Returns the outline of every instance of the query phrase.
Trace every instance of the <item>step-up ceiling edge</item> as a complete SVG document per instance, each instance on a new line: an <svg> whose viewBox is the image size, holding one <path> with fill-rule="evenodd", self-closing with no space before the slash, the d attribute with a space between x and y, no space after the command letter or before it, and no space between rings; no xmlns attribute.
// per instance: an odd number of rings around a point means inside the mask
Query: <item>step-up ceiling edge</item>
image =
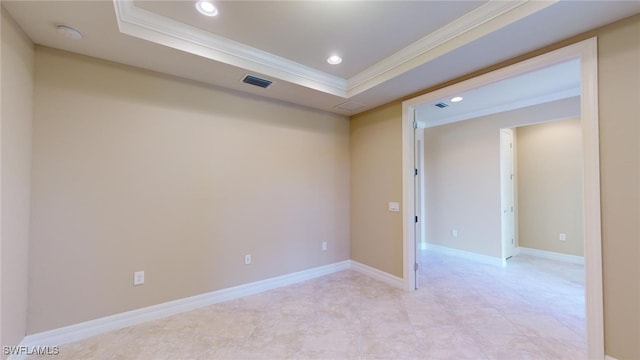
<svg viewBox="0 0 640 360"><path fill-rule="evenodd" d="M456 122L467 120L523 108L551 102L581 96L581 87L578 86L533 97L521 99L474 110L466 113L454 115L433 121L422 119L418 120L419 127L423 128L427 128L450 124Z"/></svg>
<svg viewBox="0 0 640 360"><path fill-rule="evenodd" d="M427 63L441 56L541 10L557 2L559 0L541 1L533 1L525 0L511 1L491 0L413 43L352 77L347 82L347 93L349 97L354 96L380 84Z"/></svg>
<svg viewBox="0 0 640 360"><path fill-rule="evenodd" d="M122 33L219 62L234 66L326 93L346 98L346 80L342 78L320 71L287 59L217 35L212 33L135 6L133 0L114 0L115 11L119 30Z"/></svg>
<svg viewBox="0 0 640 360"><path fill-rule="evenodd" d="M361 93L505 26L534 13L556 2L558 0L546 1L506 1L492 0L453 21L350 78L346 79L318 70L268 52L252 47L135 6L134 0L113 0L119 31L125 34L212 60L262 74L274 78L347 99Z"/></svg>

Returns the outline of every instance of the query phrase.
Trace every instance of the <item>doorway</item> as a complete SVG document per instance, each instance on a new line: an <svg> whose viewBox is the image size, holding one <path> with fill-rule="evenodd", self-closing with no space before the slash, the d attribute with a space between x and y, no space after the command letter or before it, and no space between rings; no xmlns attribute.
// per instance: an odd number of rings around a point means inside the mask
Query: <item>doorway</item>
<svg viewBox="0 0 640 360"><path fill-rule="evenodd" d="M496 82L572 59L578 59L580 63L581 98L580 107L582 116L583 152L584 170L583 174L584 226L584 243L586 279L585 293L587 333L587 349L589 358L604 358L603 307L602 294L601 225L600 212L599 157L597 70L597 40L593 38L551 52L436 91L403 102L403 198L406 209L414 209L403 214L403 235L404 267L403 276L407 290L415 290L416 237L417 229L415 205L415 141L414 126L416 119L416 107L426 102L430 102L448 96L454 96L458 93Z"/></svg>

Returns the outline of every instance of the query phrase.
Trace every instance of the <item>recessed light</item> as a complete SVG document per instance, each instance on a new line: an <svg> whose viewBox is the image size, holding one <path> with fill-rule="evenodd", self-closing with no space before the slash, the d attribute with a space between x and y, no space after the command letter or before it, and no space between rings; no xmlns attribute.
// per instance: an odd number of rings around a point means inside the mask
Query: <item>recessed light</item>
<svg viewBox="0 0 640 360"><path fill-rule="evenodd" d="M463 100L463 97L457 96L452 98L451 97L450 101L456 103L454 102L459 102Z"/></svg>
<svg viewBox="0 0 640 360"><path fill-rule="evenodd" d="M218 14L218 10L212 2L205 0L200 0L196 2L196 9L203 15L212 17L217 15Z"/></svg>
<svg viewBox="0 0 640 360"><path fill-rule="evenodd" d="M328 63L334 65L339 64L342 62L342 58L340 56L336 55L331 55L327 60Z"/></svg>
<svg viewBox="0 0 640 360"><path fill-rule="evenodd" d="M83 38L83 34L77 29L73 27L66 25L64 25L60 24L56 26L57 31L63 36L67 38L75 40L79 40Z"/></svg>

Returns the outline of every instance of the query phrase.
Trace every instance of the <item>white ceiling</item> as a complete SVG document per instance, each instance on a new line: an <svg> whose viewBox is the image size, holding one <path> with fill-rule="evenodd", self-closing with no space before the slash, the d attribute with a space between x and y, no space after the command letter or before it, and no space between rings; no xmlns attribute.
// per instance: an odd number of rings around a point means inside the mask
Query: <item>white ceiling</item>
<svg viewBox="0 0 640 360"><path fill-rule="evenodd" d="M217 3L220 15L214 19L205 17L194 11L192 1L148 1L134 1L138 7L209 32L294 61L324 72L343 78L349 78L389 56L486 2L482 1L456 1L450 2L432 1L408 2L400 6L395 2L381 1L226 1ZM346 60L338 66L331 66L324 60L334 52L339 54ZM426 22L424 14L439 14ZM309 42L311 46L299 46Z"/></svg>
<svg viewBox="0 0 640 360"><path fill-rule="evenodd" d="M525 107L577 96L580 96L581 83L580 78L580 63L578 59L572 60L513 77L454 95L464 98L459 102L452 102L450 97L439 99L416 107L417 120L421 122L423 127L432 127ZM447 105L444 109L434 105L442 102Z"/></svg>
<svg viewBox="0 0 640 360"><path fill-rule="evenodd" d="M235 90L347 115L359 112L591 29L640 12L640 1L310 1L215 1L221 13L212 19L196 13L193 1L19 1L3 0L2 4L35 43L143 68ZM60 36L55 30L56 24L67 24L80 29L85 36L81 41L74 41ZM274 81L268 89L255 88L240 81L248 73ZM334 52L345 58L342 64L331 66L324 61ZM336 107L344 103L347 110Z"/></svg>

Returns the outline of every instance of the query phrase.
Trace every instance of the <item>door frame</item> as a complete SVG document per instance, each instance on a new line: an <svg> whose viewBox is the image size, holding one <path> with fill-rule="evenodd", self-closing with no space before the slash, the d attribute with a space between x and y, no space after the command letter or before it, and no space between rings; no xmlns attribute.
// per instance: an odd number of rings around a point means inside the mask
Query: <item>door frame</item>
<svg viewBox="0 0 640 360"><path fill-rule="evenodd" d="M416 107L423 103L434 101L485 85L562 62L574 59L580 59L581 84L580 97L583 149L583 172L585 292L587 343L588 358L604 358L604 336L601 225L598 105L598 75L597 38L593 37L579 42L441 89L406 100L402 105L402 132L403 224L403 279L406 290L415 291L416 234L415 227L415 181L414 170L415 158L414 149L415 139L414 124Z"/></svg>
<svg viewBox="0 0 640 360"><path fill-rule="evenodd" d="M501 229L501 258L504 266L506 263L506 259L514 255L516 234L516 228L515 209L516 205L515 198L515 155L513 143L515 143L514 136L514 132L512 128L500 128L500 175ZM511 202L510 216L509 220L505 221L504 208L503 210L505 192L510 192ZM510 156L511 180L509 183L505 183L505 166L507 154ZM505 132L510 136L510 149L505 150L505 141L504 136ZM509 221L512 232L510 240L507 236L506 231L508 225Z"/></svg>

